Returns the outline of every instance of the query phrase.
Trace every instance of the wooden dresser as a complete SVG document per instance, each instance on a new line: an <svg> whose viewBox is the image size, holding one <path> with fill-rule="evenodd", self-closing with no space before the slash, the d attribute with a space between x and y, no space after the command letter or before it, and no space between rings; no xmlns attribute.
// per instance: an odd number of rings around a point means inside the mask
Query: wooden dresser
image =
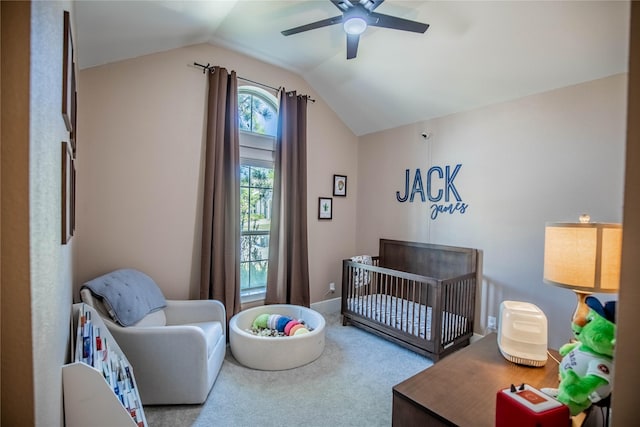
<svg viewBox="0 0 640 427"><path fill-rule="evenodd" d="M497 335L493 333L466 347L446 357L433 366L396 385L393 389L393 409L392 418L394 427L413 426L454 426L493 427L495 423L496 393L512 384L527 383L537 388L558 386L558 364L550 357L545 366L540 368L527 367L508 362L501 354L497 345ZM560 360L558 353L551 351L555 358Z"/></svg>

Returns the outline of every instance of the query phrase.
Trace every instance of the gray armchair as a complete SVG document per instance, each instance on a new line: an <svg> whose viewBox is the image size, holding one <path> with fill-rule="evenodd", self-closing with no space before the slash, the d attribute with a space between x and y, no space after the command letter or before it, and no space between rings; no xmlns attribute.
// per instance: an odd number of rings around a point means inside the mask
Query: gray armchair
<svg viewBox="0 0 640 427"><path fill-rule="evenodd" d="M220 370L226 351L226 312L221 302L213 300L166 300L152 279L139 271L129 269L116 271L97 278L84 284L80 292L82 301L97 310L107 327L133 367L141 399L143 404L198 404L205 401Z"/></svg>

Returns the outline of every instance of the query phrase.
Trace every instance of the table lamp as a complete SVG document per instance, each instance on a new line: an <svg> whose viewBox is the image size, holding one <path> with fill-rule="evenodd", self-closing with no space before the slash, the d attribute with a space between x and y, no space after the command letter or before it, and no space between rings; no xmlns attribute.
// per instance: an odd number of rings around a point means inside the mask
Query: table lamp
<svg viewBox="0 0 640 427"><path fill-rule="evenodd" d="M545 229L544 270L544 282L573 290L576 294L578 302L572 321L586 315L589 309L585 302L586 297L592 293L613 293L617 292L619 285L622 236L622 228L621 224L591 223L588 215L581 215L579 223L547 223Z"/></svg>

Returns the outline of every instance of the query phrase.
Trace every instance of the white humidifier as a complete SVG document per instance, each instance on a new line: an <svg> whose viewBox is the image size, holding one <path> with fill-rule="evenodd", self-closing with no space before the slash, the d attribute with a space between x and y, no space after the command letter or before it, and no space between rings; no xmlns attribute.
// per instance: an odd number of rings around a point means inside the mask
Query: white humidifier
<svg viewBox="0 0 640 427"><path fill-rule="evenodd" d="M500 311L498 325L498 346L502 355L511 362L523 365L538 367L544 366L547 360L547 318L540 308L531 303L515 301L503 301L500 305Z"/></svg>

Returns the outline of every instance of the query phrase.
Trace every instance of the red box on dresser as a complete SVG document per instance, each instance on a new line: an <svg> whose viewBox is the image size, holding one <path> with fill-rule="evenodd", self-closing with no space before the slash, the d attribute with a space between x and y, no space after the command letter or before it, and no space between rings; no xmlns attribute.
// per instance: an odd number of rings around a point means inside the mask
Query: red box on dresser
<svg viewBox="0 0 640 427"><path fill-rule="evenodd" d="M527 384L523 384L519 387L514 386L498 391L496 399L496 427L567 427L571 425L571 420L569 410L567 406Z"/></svg>

